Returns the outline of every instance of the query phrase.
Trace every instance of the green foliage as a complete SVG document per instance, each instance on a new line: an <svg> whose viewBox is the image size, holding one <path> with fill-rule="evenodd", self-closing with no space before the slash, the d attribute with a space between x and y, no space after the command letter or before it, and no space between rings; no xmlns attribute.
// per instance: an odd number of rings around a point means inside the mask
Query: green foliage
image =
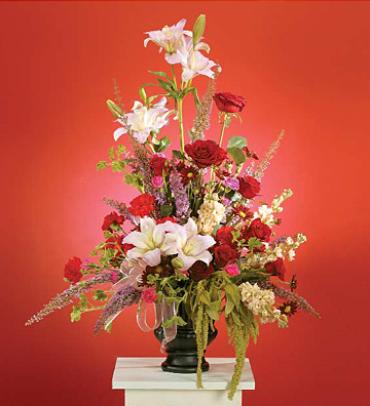
<svg viewBox="0 0 370 406"><path fill-rule="evenodd" d="M140 173L127 173L124 177L124 181L129 185L131 185L135 187L140 191L142 192L143 190L144 185L143 182L143 175Z"/></svg>
<svg viewBox="0 0 370 406"><path fill-rule="evenodd" d="M187 324L186 321L184 321L182 317L178 316L173 316L172 318L165 320L167 321L162 322L162 326L165 328L168 328L172 326L173 325L184 326Z"/></svg>
<svg viewBox="0 0 370 406"><path fill-rule="evenodd" d="M250 250L252 251L253 249L258 248L262 246L262 242L256 237L252 237L248 239L247 245L249 249Z"/></svg>
<svg viewBox="0 0 370 406"><path fill-rule="evenodd" d="M161 206L160 207L160 211L161 217L171 216L173 214L173 210L174 210L172 205L163 205Z"/></svg>
<svg viewBox="0 0 370 406"><path fill-rule="evenodd" d="M247 141L245 137L238 136L234 136L229 139L227 146L227 150L237 165L240 165L246 162L246 156L243 150L243 148L247 146Z"/></svg>
<svg viewBox="0 0 370 406"><path fill-rule="evenodd" d="M99 289L100 290L96 290L93 296L94 300L99 301L105 301L107 299L107 295L103 290Z"/></svg>
<svg viewBox="0 0 370 406"><path fill-rule="evenodd" d="M108 161L103 160L98 162L96 165L97 170L102 170L111 167L112 171L115 172L122 172L130 161L129 159L122 159L122 156L126 150L125 146L121 144L119 144L116 148L112 146L113 147L109 148L108 155Z"/></svg>

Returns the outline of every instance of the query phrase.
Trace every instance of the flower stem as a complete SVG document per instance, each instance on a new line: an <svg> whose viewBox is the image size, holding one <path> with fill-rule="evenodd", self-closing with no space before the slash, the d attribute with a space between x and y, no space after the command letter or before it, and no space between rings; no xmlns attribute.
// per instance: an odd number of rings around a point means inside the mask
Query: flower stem
<svg viewBox="0 0 370 406"><path fill-rule="evenodd" d="M183 117L183 111L182 113L183 105L183 100L181 97L177 99L177 111L179 124L180 136L180 150L183 154L184 152L184 147L185 143L184 136Z"/></svg>
<svg viewBox="0 0 370 406"><path fill-rule="evenodd" d="M219 146L222 147L222 145L224 134L227 124L228 119L227 114L226 112L223 116L223 120L222 125L220 136L219 142Z"/></svg>

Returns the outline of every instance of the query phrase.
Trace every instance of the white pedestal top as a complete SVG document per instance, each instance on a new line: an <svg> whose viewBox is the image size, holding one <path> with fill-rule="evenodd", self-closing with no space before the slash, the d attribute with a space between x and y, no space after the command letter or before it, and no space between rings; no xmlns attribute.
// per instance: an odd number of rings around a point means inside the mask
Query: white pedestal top
<svg viewBox="0 0 370 406"><path fill-rule="evenodd" d="M117 358L116 364L112 380L112 388L122 390L196 390L196 374L181 374L162 371L160 366L164 358ZM206 358L210 365L210 370L203 373L203 385L205 390L225 390L230 382L234 368L235 358ZM238 389L241 390L255 390L255 382L249 360L247 358Z"/></svg>

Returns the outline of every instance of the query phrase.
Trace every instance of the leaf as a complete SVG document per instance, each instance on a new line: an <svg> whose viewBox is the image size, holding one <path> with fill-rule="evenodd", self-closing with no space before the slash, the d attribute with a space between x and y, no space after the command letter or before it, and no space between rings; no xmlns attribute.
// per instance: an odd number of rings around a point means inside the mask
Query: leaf
<svg viewBox="0 0 370 406"><path fill-rule="evenodd" d="M115 153L114 148L113 146L109 148L108 155L110 159L110 160L114 160L115 158Z"/></svg>
<svg viewBox="0 0 370 406"><path fill-rule="evenodd" d="M164 328L168 328L175 324L179 326L185 326L187 323L181 318L183 317L177 316L173 316L172 318L168 319L161 323Z"/></svg>
<svg viewBox="0 0 370 406"><path fill-rule="evenodd" d="M120 172L125 168L125 164L124 161L113 161L111 165L112 171L115 172Z"/></svg>
<svg viewBox="0 0 370 406"><path fill-rule="evenodd" d="M211 304L210 295L208 291L204 291L200 294L199 299L199 301L202 303L206 304L208 306L212 305Z"/></svg>
<svg viewBox="0 0 370 406"><path fill-rule="evenodd" d="M99 301L104 301L107 297L106 293L102 290L98 289L100 290L96 290L93 296L94 300Z"/></svg>
<svg viewBox="0 0 370 406"><path fill-rule="evenodd" d="M227 300L225 308L225 316L228 316L233 310L235 306L233 302L231 301L233 300Z"/></svg>
<svg viewBox="0 0 370 406"><path fill-rule="evenodd" d="M177 150L173 150L172 153L174 157L180 159L184 159L184 154L181 152Z"/></svg>
<svg viewBox="0 0 370 406"><path fill-rule="evenodd" d="M169 79L167 80L171 80L171 79L168 75L168 74L162 71L153 71L149 70L149 73L154 74L152 75L163 77Z"/></svg>
<svg viewBox="0 0 370 406"><path fill-rule="evenodd" d="M81 311L79 306L73 306L72 308L72 312L70 314L70 318L71 322L75 322L80 320L81 318Z"/></svg>
<svg viewBox="0 0 370 406"><path fill-rule="evenodd" d="M237 287L237 286L234 285L230 283L229 283L225 285L225 290L227 297L228 301L229 299L237 306L239 306L240 302L240 293Z"/></svg>
<svg viewBox="0 0 370 406"><path fill-rule="evenodd" d="M204 14L200 14L194 24L193 29L193 44L196 45L203 36L205 29L206 20L206 16Z"/></svg>
<svg viewBox="0 0 370 406"><path fill-rule="evenodd" d="M227 147L228 149L235 148L241 149L247 146L247 141L245 137L239 136L232 136L228 141Z"/></svg>
<svg viewBox="0 0 370 406"><path fill-rule="evenodd" d="M236 164L239 165L245 162L246 161L246 157L242 149L235 147L234 147L226 149L231 156Z"/></svg>
<svg viewBox="0 0 370 406"><path fill-rule="evenodd" d="M215 320L219 320L219 313L216 311L212 309L207 307L206 310L206 312L211 319Z"/></svg>
<svg viewBox="0 0 370 406"><path fill-rule="evenodd" d="M98 170L102 170L106 168L107 168L107 162L105 161L99 161L96 165L96 169Z"/></svg>
<svg viewBox="0 0 370 406"><path fill-rule="evenodd" d="M117 118L122 117L123 113L122 109L115 103L111 100L109 98L106 102L106 104L108 108L112 114L114 118Z"/></svg>
<svg viewBox="0 0 370 406"><path fill-rule="evenodd" d="M160 211L161 217L166 217L172 215L173 211L173 206L171 205L163 205L160 207Z"/></svg>
<svg viewBox="0 0 370 406"><path fill-rule="evenodd" d="M155 152L161 152L163 151L169 146L170 142L169 138L168 137L164 137L159 141L157 145L154 146Z"/></svg>

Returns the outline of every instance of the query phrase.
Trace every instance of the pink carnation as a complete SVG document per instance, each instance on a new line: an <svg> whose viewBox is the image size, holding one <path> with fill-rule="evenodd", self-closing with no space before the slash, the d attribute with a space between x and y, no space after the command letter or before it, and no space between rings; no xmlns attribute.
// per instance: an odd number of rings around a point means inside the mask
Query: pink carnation
<svg viewBox="0 0 370 406"><path fill-rule="evenodd" d="M142 300L147 303L152 303L156 301L157 299L157 295L156 291L154 287L150 287L152 288L148 288L142 291L141 296Z"/></svg>
<svg viewBox="0 0 370 406"><path fill-rule="evenodd" d="M161 176L154 176L152 179L152 183L153 187L158 188L162 187L163 185L163 177Z"/></svg>
<svg viewBox="0 0 370 406"><path fill-rule="evenodd" d="M229 274L227 275L234 276L239 275L240 272L237 264L233 263L232 264L228 264L225 269L225 271Z"/></svg>

